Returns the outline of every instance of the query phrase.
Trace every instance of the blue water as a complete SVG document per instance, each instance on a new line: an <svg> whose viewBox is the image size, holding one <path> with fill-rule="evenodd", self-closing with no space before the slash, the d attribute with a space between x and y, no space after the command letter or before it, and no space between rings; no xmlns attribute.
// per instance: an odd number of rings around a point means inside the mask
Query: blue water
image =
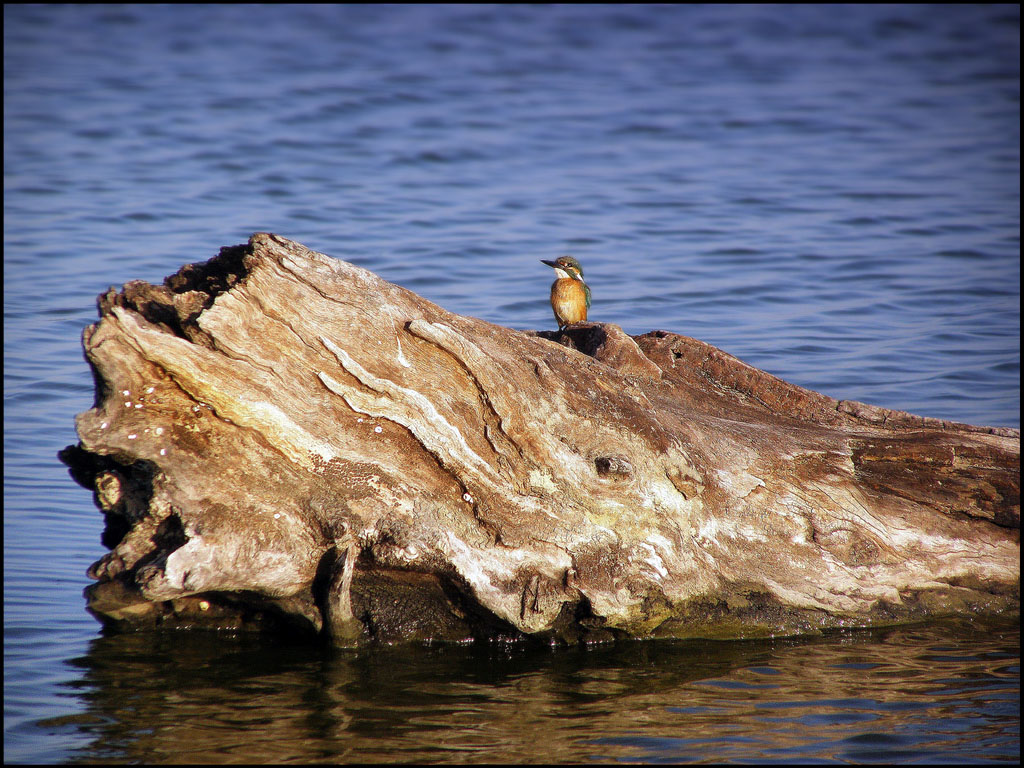
<svg viewBox="0 0 1024 768"><path fill-rule="evenodd" d="M102 638L81 597L86 567L101 555L101 516L54 456L75 438L72 417L92 406L92 379L80 353L80 331L95 318L95 295L131 279L155 281L257 231L272 231L369 268L451 310L517 328L550 328L549 270L537 260L571 252L583 263L594 297L591 319L618 323L632 334L659 328L697 337L791 382L834 396L975 424L1020 426L1019 6L4 6L4 637L5 761L187 760L148 746L164 712L188 722L180 702L132 710L102 704L123 695L146 698L155 678L167 683L180 660L154 640ZM1019 756L1019 632L980 633L959 625L931 627L917 639L898 634L907 658L955 645L959 660L860 677L861 694L835 693L853 675L841 659L850 638L793 647L773 678L800 713L784 739L770 745L772 689L759 689L765 707L730 708L709 752L698 752L678 727L707 715L690 712L693 680L629 699L630 723L604 718L619 700L600 684L574 717L564 754L573 760L836 759L1001 761ZM458 687L459 663L434 665L425 651L408 662L423 672L409 683L450 703L424 727L391 730L374 742L351 697L332 695L298 717L331 719L333 739L283 739L275 751L258 751L267 713L236 720L237 696L213 697L209 711L237 725L241 752L218 743L199 755L209 761L247 760L502 760L502 750L469 740L465 749L434 753L422 742L506 712L478 701L529 702L536 689L560 691L543 706L565 705L557 666L578 662L580 680L603 680L604 668L566 650L519 673ZM377 660L309 660L259 683L248 680L253 665L228 665L226 691L265 686L267 699L308 704L324 667L342 689ZM961 738L939 742L921 721L893 720L900 706L928 708L905 687L906 674L937 689L967 690L955 680L989 680L948 711ZM600 652L617 675L662 675L691 657L737 653L671 647L637 661L623 648ZM759 674L742 654L705 678L743 686ZM199 639L178 637L173 650L206 671L219 655ZM507 759L545 761L544 740L524 738ZM862 738L871 757L844 758L843 740ZM409 692L386 687L377 705L395 708ZM816 664L815 687L805 683L806 664ZM185 752L195 734L175 732Z"/></svg>

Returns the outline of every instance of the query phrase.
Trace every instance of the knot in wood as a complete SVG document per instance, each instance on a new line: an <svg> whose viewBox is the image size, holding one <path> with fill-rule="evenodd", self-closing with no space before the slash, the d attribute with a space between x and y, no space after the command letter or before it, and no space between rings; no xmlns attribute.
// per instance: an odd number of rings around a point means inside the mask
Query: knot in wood
<svg viewBox="0 0 1024 768"><path fill-rule="evenodd" d="M603 477L610 476L626 477L631 475L633 471L632 465L626 458L619 456L613 456L609 457L600 457L594 460L598 474Z"/></svg>

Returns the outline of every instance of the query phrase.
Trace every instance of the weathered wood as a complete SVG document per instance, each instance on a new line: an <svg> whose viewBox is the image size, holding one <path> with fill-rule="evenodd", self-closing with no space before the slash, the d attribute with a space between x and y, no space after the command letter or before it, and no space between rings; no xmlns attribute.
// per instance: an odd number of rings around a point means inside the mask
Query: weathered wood
<svg viewBox="0 0 1024 768"><path fill-rule="evenodd" d="M158 286L136 281L100 297L101 320L82 337L97 383L97 405L76 420L81 443L61 454L107 515L107 555L90 569L89 609L115 626L283 626L319 632L338 642L533 636L571 641L631 636L750 636L808 632L962 612L1019 610L1019 431L955 424L831 398L788 384L695 339L659 331L632 338L612 324L585 323L561 333L517 331L451 313L367 271L266 233L205 263L187 266Z"/></svg>

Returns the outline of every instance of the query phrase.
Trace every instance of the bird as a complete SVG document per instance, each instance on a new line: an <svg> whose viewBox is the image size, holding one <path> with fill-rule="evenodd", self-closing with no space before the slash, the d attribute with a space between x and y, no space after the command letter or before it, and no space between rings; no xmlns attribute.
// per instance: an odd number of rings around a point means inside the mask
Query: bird
<svg viewBox="0 0 1024 768"><path fill-rule="evenodd" d="M571 256L562 256L553 261L541 259L541 262L555 269L556 278L551 287L550 299L555 318L560 331L570 324L587 321L587 311L591 304L591 291L584 281L582 268L579 262Z"/></svg>

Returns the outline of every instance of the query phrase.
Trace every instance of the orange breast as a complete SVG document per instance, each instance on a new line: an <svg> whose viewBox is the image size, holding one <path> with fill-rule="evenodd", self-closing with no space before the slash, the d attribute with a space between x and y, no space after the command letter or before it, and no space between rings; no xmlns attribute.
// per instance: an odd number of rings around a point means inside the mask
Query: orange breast
<svg viewBox="0 0 1024 768"><path fill-rule="evenodd" d="M569 278L561 278L553 282L551 290L551 303L557 321L561 324L583 322L587 320L586 294L583 286L579 281Z"/></svg>

